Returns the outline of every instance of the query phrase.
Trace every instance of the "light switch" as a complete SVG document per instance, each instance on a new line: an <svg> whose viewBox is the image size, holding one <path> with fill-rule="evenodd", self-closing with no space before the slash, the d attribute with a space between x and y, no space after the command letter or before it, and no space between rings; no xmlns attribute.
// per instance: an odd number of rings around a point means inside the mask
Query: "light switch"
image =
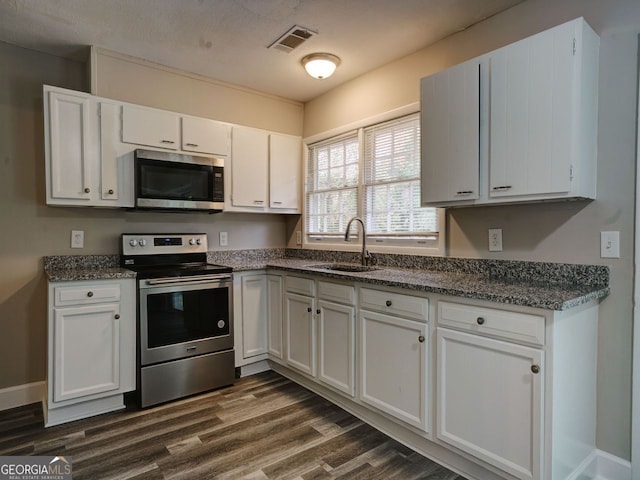
<svg viewBox="0 0 640 480"><path fill-rule="evenodd" d="M601 234L601 258L620 258L619 231L602 231Z"/></svg>

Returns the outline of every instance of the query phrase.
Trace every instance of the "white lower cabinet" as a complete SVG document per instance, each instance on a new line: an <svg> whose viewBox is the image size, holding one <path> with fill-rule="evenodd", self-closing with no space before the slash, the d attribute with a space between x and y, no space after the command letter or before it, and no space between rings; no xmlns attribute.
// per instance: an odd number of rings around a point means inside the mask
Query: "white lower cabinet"
<svg viewBox="0 0 640 480"><path fill-rule="evenodd" d="M437 373L437 395L438 401L437 438L495 466L521 479L541 478L542 416L544 375L543 350L439 327L437 333L438 364Z"/></svg>
<svg viewBox="0 0 640 480"><path fill-rule="evenodd" d="M124 407L122 393L135 389L136 310L135 305L135 281L131 279L105 280L49 283L48 362L46 425L50 426Z"/></svg>
<svg viewBox="0 0 640 480"><path fill-rule="evenodd" d="M313 297L294 293L287 291L285 294L285 310L287 331L286 334L286 364L310 376L315 377L316 373L316 324L314 311L315 301Z"/></svg>
<svg viewBox="0 0 640 480"><path fill-rule="evenodd" d="M352 397L355 396L355 288L350 285L339 284L323 281L318 281L318 300L316 313L318 317L318 380Z"/></svg>
<svg viewBox="0 0 640 480"><path fill-rule="evenodd" d="M241 350L243 359L246 359L267 353L267 310L268 306L267 291L267 279L265 274L247 275L240 277L240 284L242 299L242 346Z"/></svg>
<svg viewBox="0 0 640 480"><path fill-rule="evenodd" d="M360 359L360 400L421 430L427 431L427 324L374 312L360 311L359 317Z"/></svg>
<svg viewBox="0 0 640 480"><path fill-rule="evenodd" d="M234 321L235 363L236 367L245 367L243 374L253 374L268 368L265 361L269 358L282 361L282 324L283 320L282 309L282 275L268 274L263 270L234 273Z"/></svg>
<svg viewBox="0 0 640 480"><path fill-rule="evenodd" d="M283 279L282 275L272 274L266 274L267 282L268 316L267 322L268 324L268 341L267 346L269 358L278 361L284 360L283 347Z"/></svg>
<svg viewBox="0 0 640 480"><path fill-rule="evenodd" d="M598 303L592 302L563 311L553 311L429 293L409 292L398 288L284 273L274 284L274 292L283 291L284 344L278 350L279 324L269 326L269 357L272 367L344 408L407 445L460 471L468 478L523 480L566 480L581 477L595 454ZM278 309L269 309L275 316Z"/></svg>

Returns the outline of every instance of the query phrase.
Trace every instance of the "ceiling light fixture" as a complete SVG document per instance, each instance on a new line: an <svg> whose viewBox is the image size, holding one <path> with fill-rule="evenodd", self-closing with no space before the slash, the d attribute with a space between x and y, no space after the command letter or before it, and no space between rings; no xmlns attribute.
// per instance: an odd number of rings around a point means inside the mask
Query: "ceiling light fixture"
<svg viewBox="0 0 640 480"><path fill-rule="evenodd" d="M340 63L339 57L328 53L314 53L304 57L301 62L309 75L317 79L326 79L332 75Z"/></svg>

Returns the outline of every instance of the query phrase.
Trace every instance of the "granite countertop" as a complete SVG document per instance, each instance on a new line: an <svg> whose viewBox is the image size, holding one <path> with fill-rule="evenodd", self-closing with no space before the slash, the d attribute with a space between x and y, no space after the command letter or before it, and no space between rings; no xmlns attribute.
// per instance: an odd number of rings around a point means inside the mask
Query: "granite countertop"
<svg viewBox="0 0 640 480"><path fill-rule="evenodd" d="M323 269L321 266L332 262L306 259L283 259L252 260L241 259L224 261L224 265L232 267L235 272L252 270L275 269L317 275L329 278L357 281L374 285L399 287L413 290L496 302L552 310L566 310L588 302L606 297L610 291L608 286L597 286L561 284L530 284L519 281L510 281L503 279L489 279L486 275L443 271L431 271L380 266L378 270L366 272L342 272Z"/></svg>
<svg viewBox="0 0 640 480"><path fill-rule="evenodd" d="M346 272L330 270L322 267L335 262L355 264L355 257L344 256L334 252L325 252L324 256L303 251L291 252L291 257L282 249L266 250L209 252L208 262L233 267L234 272L271 269L281 270L383 286L397 287L418 291L559 311L566 310L588 302L606 297L609 293L608 268L603 266L559 264L532 262L494 261L449 258L398 256L386 258L380 254L376 256L381 263L375 266L376 270L365 272ZM44 258L46 274L49 281L63 281L136 278L135 272L119 267L119 255L91 255L85 256L53 256ZM312 258L290 258L295 256L316 255Z"/></svg>
<svg viewBox="0 0 640 480"><path fill-rule="evenodd" d="M87 280L119 279L128 278L136 278L136 273L131 270L119 267L119 255L88 255L86 256L52 256L44 257L44 269L48 280L52 282Z"/></svg>

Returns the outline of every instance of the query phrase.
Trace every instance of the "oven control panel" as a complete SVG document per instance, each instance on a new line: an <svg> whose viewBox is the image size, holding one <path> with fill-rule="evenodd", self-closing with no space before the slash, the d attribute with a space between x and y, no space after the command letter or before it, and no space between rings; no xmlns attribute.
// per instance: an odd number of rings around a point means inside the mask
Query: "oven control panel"
<svg viewBox="0 0 640 480"><path fill-rule="evenodd" d="M170 234L122 234L122 251L123 255L147 255L170 254L197 253L207 253L207 233L192 233L180 234L172 233Z"/></svg>

